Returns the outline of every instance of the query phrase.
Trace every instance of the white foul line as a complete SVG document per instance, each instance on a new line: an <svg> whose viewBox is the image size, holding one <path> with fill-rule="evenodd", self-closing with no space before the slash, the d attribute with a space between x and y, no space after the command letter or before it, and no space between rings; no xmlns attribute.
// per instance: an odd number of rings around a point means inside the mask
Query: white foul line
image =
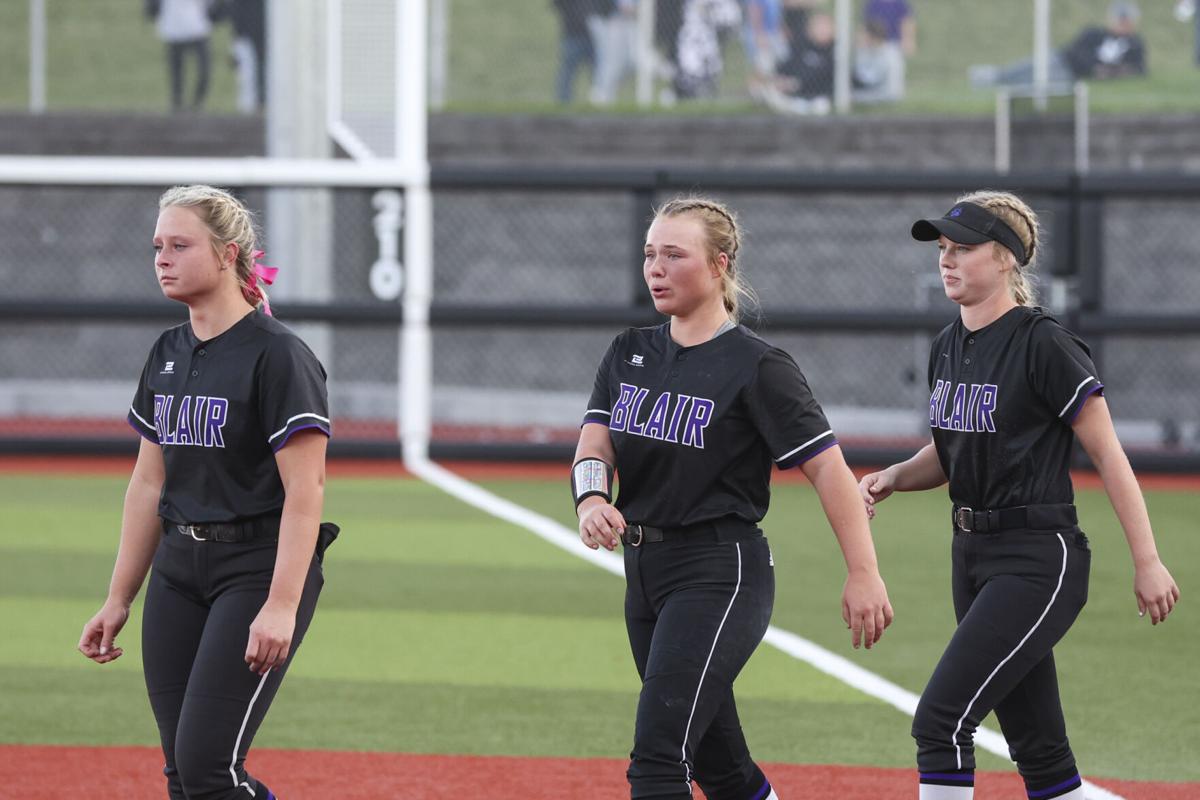
<svg viewBox="0 0 1200 800"><path fill-rule="evenodd" d="M623 560L609 551L592 550L583 545L576 533L553 520L491 493L427 459L410 457L405 459L405 466L411 473L471 506L530 531L544 540L613 574L624 578ZM767 628L764 642L830 676L911 716L915 714L919 696L798 635L772 625ZM980 748L1010 761L1010 756L1006 740L999 732L981 726L975 731L974 742ZM1083 784L1086 800L1125 800L1119 795L1085 780Z"/></svg>

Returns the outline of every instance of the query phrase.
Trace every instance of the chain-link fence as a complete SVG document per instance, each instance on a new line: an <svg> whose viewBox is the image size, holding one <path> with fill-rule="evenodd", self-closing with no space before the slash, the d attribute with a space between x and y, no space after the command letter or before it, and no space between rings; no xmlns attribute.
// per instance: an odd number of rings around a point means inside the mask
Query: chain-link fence
<svg viewBox="0 0 1200 800"><path fill-rule="evenodd" d="M800 115L829 113L842 62L846 89L855 106L912 112L991 113L995 84L1028 84L1035 75L1035 1L963 4L961 0L509 0L428 0L431 107L470 111L569 108L765 109ZM171 32L144 11L143 0L8 0L0 5L0 109L24 109L41 105L50 110L83 109L165 111L171 107ZM343 69L347 120L362 128L363 141L386 154L390 139L374 140L373 117L390 109L395 63L393 56L396 0L194 0L212 11L212 23L188 35L205 46L176 52L185 73L181 108L215 112L254 111L264 99L250 88L271 65L271 14L309 15L327 31L327 53ZM1200 97L1186 89L1196 79L1196 24L1167 0L1114 4L1101 0L1051 0L1045 24L1045 75L1049 81L1094 80L1093 102L1101 111L1179 111L1200 109ZM203 70L208 88L197 98L193 77ZM246 8L263 12L266 21L246 23ZM31 24L40 13L45 25Z"/></svg>
<svg viewBox="0 0 1200 800"><path fill-rule="evenodd" d="M566 174L535 189L484 171L472 177L458 170L453 181L434 180L433 418L435 447L572 442L600 357L621 326L655 322L641 280L640 245L653 205L677 193L670 175L648 174L630 186L593 187ZM714 176L712 193L738 211L747 236L740 263L761 301L748 319L795 357L849 447L915 443L926 434L928 336L956 314L938 283L933 248L908 238L911 220L943 212L959 193L951 177L899 176L856 188L832 175L813 185L746 174ZM0 192L0 284L5 286L0 325L0 434L9 444L49 439L68 444L125 436L121 423L143 360L159 329L186 319L182 309L161 299L152 278L151 239L158 191L143 188L6 186ZM1041 216L1048 243L1040 258L1044 300L1092 344L1120 432L1131 449L1163 455L1200 455L1200 355L1195 252L1200 252L1200 233L1191 223L1200 207L1200 182L1164 188L1050 178L1020 189ZM373 189L326 189L328 215L297 220L272 217L296 189L253 189L242 194L262 219L269 262L284 268L271 294L283 320L297 327L328 367L337 441L365 445L394 442L400 399L399 305L378 298L370 277L399 234ZM327 251L299 253L287 264L271 257L273 230L327 228Z"/></svg>

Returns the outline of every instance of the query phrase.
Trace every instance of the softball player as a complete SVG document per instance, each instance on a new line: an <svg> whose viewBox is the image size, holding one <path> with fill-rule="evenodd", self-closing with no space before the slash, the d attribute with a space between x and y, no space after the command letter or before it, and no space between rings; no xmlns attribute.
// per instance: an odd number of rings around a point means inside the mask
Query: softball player
<svg viewBox="0 0 1200 800"><path fill-rule="evenodd" d="M593 549L623 544L627 589L624 612L633 655L642 683L628 777L633 798L691 798L693 777L710 800L762 800L777 797L760 768L752 761L740 725L731 687L766 631L774 600L773 561L759 523L768 510L770 468L800 466L817 490L849 567L841 608L855 647L875 644L894 616L878 571L867 520L833 433L793 359L736 323L739 293L746 293L737 262L740 234L732 214L720 204L699 197L670 201L658 211L645 240L644 276L657 310L671 319L656 327L627 330L615 338L600 366L578 445L571 479L582 541ZM614 469L620 475L621 493L613 504L611 490Z"/></svg>
<svg viewBox="0 0 1200 800"><path fill-rule="evenodd" d="M914 239L938 242L939 267L947 296L960 305L960 317L934 339L929 362L931 443L908 460L864 477L859 486L870 516L891 492L930 489L948 482L953 507L952 588L958 627L922 695L913 723L922 800L966 800L974 795L973 733L987 713L994 709L1031 798L1084 798L1081 781L1067 737L1051 648L1063 637L1086 602L1090 556L1088 539L1078 526L1068 466L1074 437L1078 437L1101 476L1133 554L1137 605L1156 624L1167 617L1180 592L1159 558L1141 492L1116 435L1087 346L1034 303L1031 274L1039 243L1038 220L1029 206L1011 194L985 191L963 196L943 218L920 220L911 228Z"/></svg>
<svg viewBox="0 0 1200 800"><path fill-rule="evenodd" d="M272 791L244 770L245 755L312 617L323 581L319 560L337 527L321 523L326 441L330 433L324 369L302 341L270 316L259 280L271 281L275 271L255 263L255 234L251 214L230 194L204 185L171 189L162 196L154 239L155 271L164 295L189 306L190 322L164 332L150 351L128 418L143 439L125 500L119 549L106 603L84 627L78 649L98 663L114 661L123 651L114 643L149 568L153 565L143 612L143 659L146 684L162 743L169 796L175 800L273 799Z"/></svg>

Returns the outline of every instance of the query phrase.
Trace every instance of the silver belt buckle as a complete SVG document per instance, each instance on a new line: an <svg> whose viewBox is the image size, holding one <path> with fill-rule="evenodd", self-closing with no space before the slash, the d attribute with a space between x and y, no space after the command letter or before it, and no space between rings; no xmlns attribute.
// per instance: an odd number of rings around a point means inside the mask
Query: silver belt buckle
<svg viewBox="0 0 1200 800"><path fill-rule="evenodd" d="M638 547L644 542L644 533L640 524L637 524L627 527L627 545L633 547ZM637 540L633 541L629 533L633 531L635 528L637 532Z"/></svg>
<svg viewBox="0 0 1200 800"><path fill-rule="evenodd" d="M968 507L961 507L956 510L955 518L956 527L965 532L973 532L973 510Z"/></svg>
<svg viewBox="0 0 1200 800"><path fill-rule="evenodd" d="M202 537L197 535L197 531L201 529L194 525L176 525L177 528L181 534L190 535L194 540L202 542L204 541L208 541L208 537Z"/></svg>

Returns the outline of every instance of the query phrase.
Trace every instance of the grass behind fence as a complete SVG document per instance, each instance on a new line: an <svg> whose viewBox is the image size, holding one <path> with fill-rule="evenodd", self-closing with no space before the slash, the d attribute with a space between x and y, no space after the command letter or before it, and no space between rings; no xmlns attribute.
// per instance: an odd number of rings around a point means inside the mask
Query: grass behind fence
<svg viewBox="0 0 1200 800"><path fill-rule="evenodd" d="M138 0L46 0L49 30L48 93L50 110L86 109L159 113L168 107L164 51ZM449 22L448 99L451 111L551 111L558 54L558 21L549 0L447 0ZM918 51L908 65L909 98L897 105L858 110L870 114L991 114L994 100L991 91L970 89L966 69L972 63L1002 63L1029 56L1033 47L1032 1L914 0L918 27ZM1091 101L1094 112L1154 113L1200 111L1200 71L1194 61L1194 24L1176 21L1169 0L1142 2L1142 31L1147 44L1150 73L1147 78L1091 82ZM24 110L28 103L28 1L8 0L0 5L0 109ZM725 41L725 73L719 103L682 103L670 113L737 114L753 109L744 87L745 66L739 33L731 33ZM213 78L207 110L228 113L234 110L234 72L229 60L230 26L221 23L212 41ZM1052 44L1065 44L1086 24L1102 23L1107 3L1100 0L1057 0L1052 5ZM612 113L637 111L629 85ZM586 79L580 79L578 95L586 97ZM587 108L581 103L567 110L573 113Z"/></svg>

